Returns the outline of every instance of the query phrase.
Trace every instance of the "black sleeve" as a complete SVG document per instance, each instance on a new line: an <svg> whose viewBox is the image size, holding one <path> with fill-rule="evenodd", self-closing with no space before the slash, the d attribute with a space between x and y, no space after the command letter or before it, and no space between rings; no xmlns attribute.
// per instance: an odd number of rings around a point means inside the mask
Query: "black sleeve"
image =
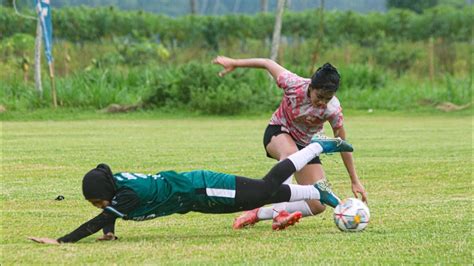
<svg viewBox="0 0 474 266"><path fill-rule="evenodd" d="M83 224L71 233L64 236L58 239L57 238L58 242L65 243L72 242L76 242L83 238L95 233L108 224L115 222L116 216L109 214L104 211L94 218Z"/></svg>
<svg viewBox="0 0 474 266"><path fill-rule="evenodd" d="M104 209L104 211L94 218L83 224L71 233L64 236L58 239L58 242L66 243L69 242L76 242L83 238L93 234L100 230L100 229L104 228L104 233L106 232L105 230L113 230L108 232L114 232L115 222L116 218L122 218L126 216L128 212L132 211L134 209L139 205L140 201L138 197L134 191L125 188L118 191L116 195L112 200L111 204Z"/></svg>
<svg viewBox="0 0 474 266"><path fill-rule="evenodd" d="M114 222L103 227L103 234L105 235L109 233L113 233L114 235L115 231L115 219Z"/></svg>

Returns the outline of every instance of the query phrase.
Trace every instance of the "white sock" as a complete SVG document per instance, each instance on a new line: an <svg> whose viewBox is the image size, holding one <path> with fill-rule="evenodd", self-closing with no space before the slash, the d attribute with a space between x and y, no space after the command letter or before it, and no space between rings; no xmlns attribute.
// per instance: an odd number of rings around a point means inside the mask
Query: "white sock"
<svg viewBox="0 0 474 266"><path fill-rule="evenodd" d="M301 185L287 184L290 188L291 193L290 202L280 203L267 207L261 207L258 212L257 216L259 220L269 220L275 218L281 210L285 210L291 213L297 211L302 212L303 216L312 216L313 214L310 208L305 200L320 199L320 195L318 190L314 186L308 185Z"/></svg>
<svg viewBox="0 0 474 266"><path fill-rule="evenodd" d="M277 216L281 210L285 210L287 202L281 202L283 203L278 203L273 205L273 218ZM292 179L293 175L292 175L282 183L285 184L290 185L292 183Z"/></svg>
<svg viewBox="0 0 474 266"><path fill-rule="evenodd" d="M289 211L287 212L292 213L296 211L300 211L302 213L303 217L309 216L313 216L314 215L311 210L309 206L306 201L303 200L301 201L290 202L286 204L286 211Z"/></svg>
<svg viewBox="0 0 474 266"><path fill-rule="evenodd" d="M288 184L289 187L291 192L290 202L292 202L304 200L310 200L314 199L319 200L320 198L320 194L319 192L314 186L310 185L300 185Z"/></svg>
<svg viewBox="0 0 474 266"><path fill-rule="evenodd" d="M292 213L296 211L300 211L304 217L314 215L311 210L309 206L305 200L317 199L318 201L320 198L320 194L318 190L314 186L308 185L293 185L291 184L289 185L291 193L290 202L286 204L286 211Z"/></svg>
<svg viewBox="0 0 474 266"><path fill-rule="evenodd" d="M291 160L295 167L297 171L301 170L307 163L320 154L323 150L320 144L316 143L312 143L307 146L299 151L289 156L288 159Z"/></svg>
<svg viewBox="0 0 474 266"><path fill-rule="evenodd" d="M270 207L261 207L257 213L257 216L259 220L268 220L273 219L273 208L272 206Z"/></svg>
<svg viewBox="0 0 474 266"><path fill-rule="evenodd" d="M286 206L288 202L281 202L283 203L278 203L273 205L273 212L272 217L275 218L282 210L286 210Z"/></svg>
<svg viewBox="0 0 474 266"><path fill-rule="evenodd" d="M307 163L320 154L323 150L320 144L316 143L312 143L307 146L299 151L291 155L287 158L293 163L297 171L301 170ZM308 216L312 214L307 203L303 201L303 203L297 202L287 203L275 204L275 206L265 207L261 207L257 213L257 217L261 220L266 220L273 219L274 215L279 211L283 209L286 209L289 204L293 210L296 206L298 211L300 211L304 214L309 212ZM319 192L314 188L318 194L318 200L319 198ZM275 213L274 209L276 207L277 207L276 211ZM287 179L285 183L289 180Z"/></svg>

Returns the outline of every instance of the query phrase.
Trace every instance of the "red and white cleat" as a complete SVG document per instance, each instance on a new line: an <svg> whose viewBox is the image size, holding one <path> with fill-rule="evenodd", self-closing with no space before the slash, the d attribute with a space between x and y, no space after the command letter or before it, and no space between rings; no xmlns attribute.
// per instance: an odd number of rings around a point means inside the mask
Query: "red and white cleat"
<svg viewBox="0 0 474 266"><path fill-rule="evenodd" d="M233 227L233 229L241 229L247 226L252 225L253 225L259 221L257 214L259 209L260 208L258 208L248 211L246 211L234 220Z"/></svg>
<svg viewBox="0 0 474 266"><path fill-rule="evenodd" d="M279 213L275 218L274 216L272 227L273 230L283 230L289 226L295 225L302 217L302 213L298 211L291 213L291 214L284 210L283 210L279 212Z"/></svg>

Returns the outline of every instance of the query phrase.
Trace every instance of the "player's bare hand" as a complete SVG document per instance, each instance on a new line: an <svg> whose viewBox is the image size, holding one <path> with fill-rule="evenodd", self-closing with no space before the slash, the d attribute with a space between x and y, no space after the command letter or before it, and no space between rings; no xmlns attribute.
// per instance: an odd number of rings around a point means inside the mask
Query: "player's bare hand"
<svg viewBox="0 0 474 266"><path fill-rule="evenodd" d="M367 191L366 193L364 186L359 182L361 181L357 181L357 182L352 183L352 191L353 193L356 198L359 198L359 194L360 194L363 202L367 204L368 204L367 197Z"/></svg>
<svg viewBox="0 0 474 266"><path fill-rule="evenodd" d="M213 59L212 63L221 65L222 67L223 65L224 70L220 71L218 75L221 77L234 70L235 68L235 59L223 56L218 56L214 59Z"/></svg>
<svg viewBox="0 0 474 266"><path fill-rule="evenodd" d="M28 237L28 239L38 243L47 244L57 244L55 245L61 244L55 239L40 237Z"/></svg>
<svg viewBox="0 0 474 266"><path fill-rule="evenodd" d="M108 233L106 234L105 234L99 238L96 239L99 241L111 241L116 240L119 238L117 237L112 233Z"/></svg>

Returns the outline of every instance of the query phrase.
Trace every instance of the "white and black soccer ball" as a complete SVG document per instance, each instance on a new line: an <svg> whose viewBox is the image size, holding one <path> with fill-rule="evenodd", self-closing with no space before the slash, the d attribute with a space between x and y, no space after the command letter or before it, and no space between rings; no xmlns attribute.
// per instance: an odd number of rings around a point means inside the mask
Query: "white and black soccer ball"
<svg viewBox="0 0 474 266"><path fill-rule="evenodd" d="M349 198L340 202L334 210L334 219L335 223L340 230L343 231L355 232L364 230L367 226L369 222L370 218L370 214L369 209L363 202L357 199L353 198Z"/></svg>

